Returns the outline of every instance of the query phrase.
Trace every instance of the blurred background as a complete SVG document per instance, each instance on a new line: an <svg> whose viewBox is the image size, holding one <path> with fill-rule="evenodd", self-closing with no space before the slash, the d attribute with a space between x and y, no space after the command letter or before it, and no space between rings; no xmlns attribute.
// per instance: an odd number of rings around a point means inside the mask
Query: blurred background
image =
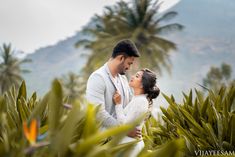
<svg viewBox="0 0 235 157"><path fill-rule="evenodd" d="M19 1L7 0L0 0L0 51L1 55L0 60L0 77L1 93L5 92L13 85L19 85L23 79L26 80L27 87L30 93L36 91L39 96L43 96L50 88L53 78L60 78L66 93L71 99L76 98L81 98L83 95L87 78L91 72L107 61L112 51L112 47L119 40L125 38L132 39L140 50L142 57L133 68L129 75L135 72L138 68L147 67L154 70L158 75L158 85L162 92L168 95L173 95L177 101L181 101L183 96L182 91L187 93L192 89L197 88L202 91L206 88L211 88L218 89L220 85L224 84L228 85L234 83L235 73L233 71L235 68L235 2L230 0L164 0L160 1L128 0L123 1L107 0L47 0L33 1L23 0ZM161 94L155 103L155 112L159 112L159 106L165 106L166 104L164 99Z"/></svg>
<svg viewBox="0 0 235 157"><path fill-rule="evenodd" d="M90 74L105 63L109 58L116 43L122 39L130 39L135 43L141 54L140 58L135 62L127 76L128 77L140 69L146 67L156 72L158 77L157 84L162 92L154 103L153 116L146 118L142 132L145 148L138 156L143 157L149 156L176 157L201 156L212 155L226 155L234 156L235 152L235 52L235 1L229 0L86 0L0 0L0 156L28 156L93 156L97 157L110 156L129 156L131 148L134 143L119 145L119 141L138 123L110 128L105 131L99 131L100 123L96 118L96 110L93 105L88 105L84 98L86 82Z"/></svg>

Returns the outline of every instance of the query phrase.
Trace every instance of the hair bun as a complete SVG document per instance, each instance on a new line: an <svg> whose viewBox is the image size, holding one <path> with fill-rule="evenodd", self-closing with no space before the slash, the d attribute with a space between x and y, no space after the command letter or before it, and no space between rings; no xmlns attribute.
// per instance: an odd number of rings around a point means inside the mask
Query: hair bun
<svg viewBox="0 0 235 157"><path fill-rule="evenodd" d="M149 100L150 99L151 100L157 98L157 97L160 93L160 89L155 85L154 87L147 92Z"/></svg>
<svg viewBox="0 0 235 157"><path fill-rule="evenodd" d="M156 82L157 78L155 73L150 70L146 68L142 69L143 73L142 78L142 83L145 95L146 93L147 95L147 97L150 103L152 103L152 99L154 99L159 95L160 91L161 90L157 87Z"/></svg>

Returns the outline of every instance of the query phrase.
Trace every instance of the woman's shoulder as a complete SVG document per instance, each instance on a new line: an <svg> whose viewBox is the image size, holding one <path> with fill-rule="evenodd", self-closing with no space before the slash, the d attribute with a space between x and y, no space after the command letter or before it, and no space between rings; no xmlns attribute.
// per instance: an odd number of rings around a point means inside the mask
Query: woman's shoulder
<svg viewBox="0 0 235 157"><path fill-rule="evenodd" d="M143 94L139 95L134 95L133 98L137 100L146 101L147 101L147 97L146 94Z"/></svg>
<svg viewBox="0 0 235 157"><path fill-rule="evenodd" d="M140 105L144 107L148 107L148 101L146 95L142 94L144 95L140 95L134 96L132 100L134 101L136 105Z"/></svg>

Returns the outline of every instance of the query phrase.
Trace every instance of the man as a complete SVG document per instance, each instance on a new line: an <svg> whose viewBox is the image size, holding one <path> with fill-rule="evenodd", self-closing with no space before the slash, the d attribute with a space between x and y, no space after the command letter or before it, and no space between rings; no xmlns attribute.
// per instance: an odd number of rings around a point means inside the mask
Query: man
<svg viewBox="0 0 235 157"><path fill-rule="evenodd" d="M119 125L118 121L116 120L115 105L113 101L113 95L117 90L121 96L122 100L122 104L127 105L131 99L131 90L128 83L127 79L125 75L126 71L129 70L135 59L140 56L140 55L134 43L129 40L123 40L119 42L116 45L113 50L112 55L108 62L91 74L87 82L86 97L89 102L99 105L101 105L98 113L97 114L98 119L102 121L103 127L110 127ZM136 137L141 136L141 130L135 129L127 135L131 137Z"/></svg>

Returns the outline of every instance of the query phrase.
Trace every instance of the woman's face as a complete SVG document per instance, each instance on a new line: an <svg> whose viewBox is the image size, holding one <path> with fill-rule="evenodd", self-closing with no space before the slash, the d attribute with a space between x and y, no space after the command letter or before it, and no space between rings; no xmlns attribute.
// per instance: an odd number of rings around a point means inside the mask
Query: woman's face
<svg viewBox="0 0 235 157"><path fill-rule="evenodd" d="M134 75L132 76L129 82L130 87L135 88L143 88L142 85L142 79L143 71L139 71Z"/></svg>

